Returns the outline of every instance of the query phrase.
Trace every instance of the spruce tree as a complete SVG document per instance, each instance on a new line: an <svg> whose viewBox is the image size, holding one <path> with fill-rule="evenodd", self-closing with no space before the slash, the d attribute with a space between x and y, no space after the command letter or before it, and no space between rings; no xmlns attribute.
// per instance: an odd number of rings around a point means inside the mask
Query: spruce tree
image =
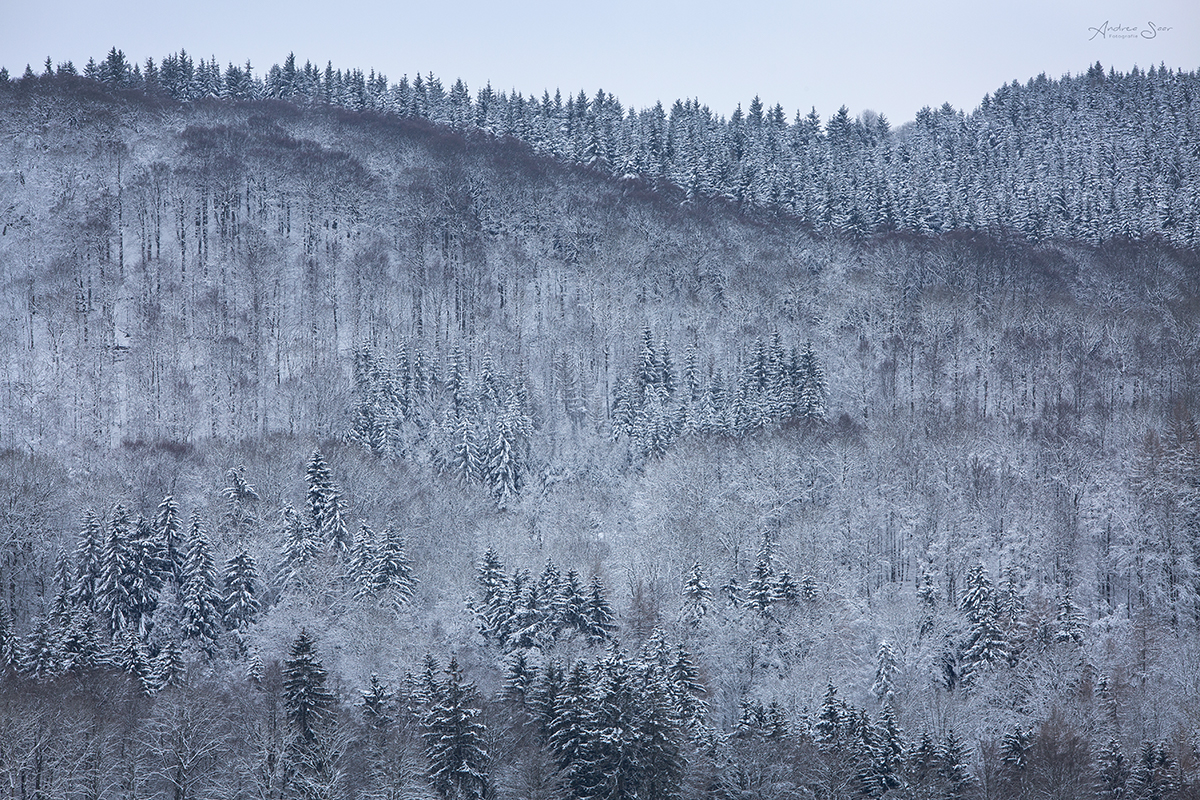
<svg viewBox="0 0 1200 800"><path fill-rule="evenodd" d="M20 650L18 665L21 672L38 681L47 681L59 676L65 671L63 667L63 648L61 638L61 630L48 615L38 618Z"/></svg>
<svg viewBox="0 0 1200 800"><path fill-rule="evenodd" d="M1114 736L1102 746L1097 754L1097 763L1096 788L1097 800L1123 800L1127 795L1127 786L1130 776L1130 766L1119 741Z"/></svg>
<svg viewBox="0 0 1200 800"><path fill-rule="evenodd" d="M536 671L530 666L525 650L519 650L508 658L503 684L502 697L517 703L520 707L525 707L532 698L536 675Z"/></svg>
<svg viewBox="0 0 1200 800"><path fill-rule="evenodd" d="M418 582L413 573L412 564L406 553L406 542L394 526L390 526L384 532L383 539L370 566L370 584L373 595L379 598L381 602L397 610L411 598Z"/></svg>
<svg viewBox="0 0 1200 800"><path fill-rule="evenodd" d="M463 484L470 483L478 479L483 471L483 456L480 450L476 423L474 419L473 409L468 406L461 411L455 424L453 443L452 470L455 477Z"/></svg>
<svg viewBox="0 0 1200 800"><path fill-rule="evenodd" d="M183 634L185 638L197 640L206 651L214 645L222 629L222 611L224 603L220 593L216 568L209 543L198 518L194 513L190 527L185 557L181 573L181 602L183 614Z"/></svg>
<svg viewBox="0 0 1200 800"><path fill-rule="evenodd" d="M373 595L374 591L373 579L373 569L376 558L376 535L364 522L360 527L354 538L350 551L350 556L347 566L347 575L354 589L354 596L359 599L366 598Z"/></svg>
<svg viewBox="0 0 1200 800"><path fill-rule="evenodd" d="M597 705L592 698L593 675L583 662L579 661L574 666L552 708L547 703L544 714L549 717L548 740L558 768L563 777L564 788L572 798L586 798L598 780L595 774L596 765L591 762L597 723Z"/></svg>
<svg viewBox="0 0 1200 800"><path fill-rule="evenodd" d="M103 555L103 582L101 592L101 610L113 633L130 628L141 638L145 638L153 624L153 617L162 583L163 563L157 537L150 523L142 517L132 524L124 507L118 506L111 521Z"/></svg>
<svg viewBox="0 0 1200 800"><path fill-rule="evenodd" d="M292 645L283 666L284 672L283 693L288 719L298 737L306 741L314 741L331 719L336 698L326 688L327 673L317 654L314 640L304 628Z"/></svg>
<svg viewBox="0 0 1200 800"><path fill-rule="evenodd" d="M387 797L389 791L393 791L399 775L391 749L396 720L395 693L385 684L381 682L376 674L372 673L367 688L361 691L359 705L361 719L366 731L366 748L368 797Z"/></svg>
<svg viewBox="0 0 1200 800"><path fill-rule="evenodd" d="M154 522L154 528L161 552L167 579L176 586L181 585L181 572L185 556L182 544L182 525L178 505L172 495L167 495L158 506Z"/></svg>
<svg viewBox="0 0 1200 800"><path fill-rule="evenodd" d="M1002 770L1009 794L1014 797L1024 796L1029 777L1028 772L1032 742L1029 730L1018 726L1004 735L1001 740L1000 755L1003 766Z"/></svg>
<svg viewBox="0 0 1200 800"><path fill-rule="evenodd" d="M703 698L709 691L699 680L699 671L691 654L683 646L679 644L673 661L668 670L668 677L670 681L673 695L681 718L695 728L701 724L708 709L708 703Z"/></svg>
<svg viewBox="0 0 1200 800"><path fill-rule="evenodd" d="M1084 629L1087 622L1087 618L1077 604L1073 602L1070 592L1066 592L1060 600L1056 618L1056 624L1055 641L1059 643L1080 644L1084 641Z"/></svg>
<svg viewBox="0 0 1200 800"><path fill-rule="evenodd" d="M966 759L966 754L963 742L954 731L950 729L944 737L938 750L937 773L944 790L944 800L962 800L968 797L970 788L973 782Z"/></svg>
<svg viewBox="0 0 1200 800"><path fill-rule="evenodd" d="M477 580L482 593L479 601L474 607L477 625L485 640L494 641L502 644L501 634L505 624L502 614L509 581L504 566L494 549L488 549L477 569Z"/></svg>
<svg viewBox="0 0 1200 800"><path fill-rule="evenodd" d="M881 640L877 650L875 678L871 688L871 693L886 707L890 707L894 701L894 679L900 668L899 659L889 640Z"/></svg>
<svg viewBox="0 0 1200 800"><path fill-rule="evenodd" d="M747 587L746 598L746 606L762 615L768 615L774 599L774 593L775 581L770 564L766 557L760 557L756 563L754 573Z"/></svg>
<svg viewBox="0 0 1200 800"><path fill-rule="evenodd" d="M815 736L817 744L826 750L835 748L841 743L843 730L842 705L837 696L838 692L831 680L827 685L818 719L815 725Z"/></svg>
<svg viewBox="0 0 1200 800"><path fill-rule="evenodd" d="M703 618L707 615L711 598L711 588L703 576L700 562L695 562L690 570L684 586L684 595L685 617L691 626L698 626Z"/></svg>
<svg viewBox="0 0 1200 800"><path fill-rule="evenodd" d="M587 629L586 614L587 599L584 591L581 586L578 573L574 570L569 570L566 575L561 586L561 610L562 624L569 634L578 634L586 636Z"/></svg>
<svg viewBox="0 0 1200 800"><path fill-rule="evenodd" d="M903 733L897 722L891 705L885 705L875 730L874 775L876 789L880 797L904 787L904 769L906 754L906 746Z"/></svg>
<svg viewBox="0 0 1200 800"><path fill-rule="evenodd" d="M474 685L466 682L456 660L452 659L447 669L445 682L440 684L436 701L429 707L423 726L426 754L430 765L429 769L430 783L439 796L447 800L466 800L484 797L487 786L488 753L486 749L486 729L482 722L477 694Z"/></svg>
<svg viewBox="0 0 1200 800"><path fill-rule="evenodd" d="M304 518L289 505L282 511L284 541L282 554L283 558L280 570L280 579L285 583L295 584L300 581L304 569L320 555L321 549L316 529L310 519Z"/></svg>
<svg viewBox="0 0 1200 800"><path fill-rule="evenodd" d="M586 629L586 638L589 645L594 645L608 640L617 627L612 610L605 595L603 586L598 575L592 578L585 607Z"/></svg>
<svg viewBox="0 0 1200 800"><path fill-rule="evenodd" d="M784 569L779 575L774 587L774 597L776 601L787 606L793 606L797 604L800 598L801 590L799 586L790 572Z"/></svg>
<svg viewBox="0 0 1200 800"><path fill-rule="evenodd" d="M96 600L97 610L107 623L110 633L116 633L125 627L129 604L126 576L133 570L130 551L131 523L128 512L123 505L117 505L108 524L101 555L101 571Z"/></svg>
<svg viewBox="0 0 1200 800"><path fill-rule="evenodd" d="M335 710L336 698L326 687L327 673L316 652L314 641L303 628L292 645L283 666L283 697L286 714L293 735L285 753L285 773L293 791L302 798L322 798L332 783L333 772L327 739Z"/></svg>
<svg viewBox="0 0 1200 800"><path fill-rule="evenodd" d="M963 647L964 679L973 680L986 670L1005 659L1007 651L1006 640L997 620L994 588L983 565L975 564L968 573L966 590L964 594L961 607L967 618L969 627L968 638Z"/></svg>
<svg viewBox="0 0 1200 800"><path fill-rule="evenodd" d="M223 590L224 623L226 628L230 630L242 629L253 622L261 606L258 596L259 588L259 578L254 560L244 548L226 562L222 580Z"/></svg>
<svg viewBox="0 0 1200 800"><path fill-rule="evenodd" d="M324 532L329 512L328 507L331 494L335 489L330 471L321 452L318 448L313 453L306 466L307 489L306 493L307 521L308 525L319 534Z"/></svg>
<svg viewBox="0 0 1200 800"><path fill-rule="evenodd" d="M823 369L817 359L810 341L805 347L800 359L800 384L798 393L797 408L798 415L801 419L819 421L826 417L828 389Z"/></svg>
<svg viewBox="0 0 1200 800"><path fill-rule="evenodd" d="M104 579L104 557L105 539L102 524L93 510L89 509L85 513L78 546L76 550L77 574L70 600L76 605L95 609L98 595Z"/></svg>
<svg viewBox="0 0 1200 800"><path fill-rule="evenodd" d="M225 519L228 529L234 533L236 539L240 540L246 529L256 523L258 519L253 506L260 498L255 488L245 479L245 466L239 466L229 470L226 475L228 485L221 491L227 502L226 515Z"/></svg>

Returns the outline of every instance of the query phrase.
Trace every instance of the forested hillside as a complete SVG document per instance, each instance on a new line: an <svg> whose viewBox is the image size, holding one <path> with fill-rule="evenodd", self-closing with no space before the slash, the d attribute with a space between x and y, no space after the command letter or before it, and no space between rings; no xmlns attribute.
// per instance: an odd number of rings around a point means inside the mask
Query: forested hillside
<svg viewBox="0 0 1200 800"><path fill-rule="evenodd" d="M719 119L697 103L628 114L609 96L560 102L387 79L286 64L265 74L177 57L131 69L115 49L104 63L0 80L0 353L0 500L0 771L11 797L1029 797L1188 798L1200 790L1200 529L1198 135L1194 72L1106 72L1000 88L974 112L928 111L894 132L878 119L785 120L778 109Z"/></svg>

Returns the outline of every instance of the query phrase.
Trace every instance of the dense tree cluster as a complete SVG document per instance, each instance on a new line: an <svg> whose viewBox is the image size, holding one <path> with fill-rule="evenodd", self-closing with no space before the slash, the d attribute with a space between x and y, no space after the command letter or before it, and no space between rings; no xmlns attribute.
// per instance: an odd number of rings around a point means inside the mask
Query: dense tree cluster
<svg viewBox="0 0 1200 800"><path fill-rule="evenodd" d="M1200 129L1196 73L1153 66L1123 74L1094 63L1085 73L1054 80L1044 76L999 87L970 114L947 105L918 112L915 121L894 131L886 118L869 112L853 119L844 106L826 121L813 109L790 120L781 106L768 107L758 98L726 119L695 100L676 100L668 113L660 103L649 109L626 109L611 93L530 96L483 87L473 96L461 79L447 90L433 73L391 83L381 74L297 64L294 53L256 78L250 64L221 69L214 59L194 61L185 51L137 66L114 47L103 62L90 61L82 74L112 88L161 93L176 100L275 98L301 104L390 113L459 129L515 138L555 158L588 165L615 176L642 177L674 187L684 198L724 197L740 205L792 214L813 227L861 236L878 232L1013 231L1034 241L1052 237L1090 241L1157 236L1179 245L1195 245L1200 234L1200 162L1190 145ZM53 69L48 58L44 77L77 73L69 61Z"/></svg>
<svg viewBox="0 0 1200 800"><path fill-rule="evenodd" d="M529 438L533 435L533 424L523 382L498 373L490 356L480 358L478 373L469 375L463 350L457 346L447 359L445 374L438 375L440 358L432 360L420 347L412 353L403 347L393 366L382 362L367 347L356 353L355 380L356 411L348 436L382 457L405 458L431 463L438 472L451 475L460 482L484 484L503 508L527 482L531 462Z"/></svg>
<svg viewBox="0 0 1200 800"><path fill-rule="evenodd" d="M478 626L483 637L506 651L543 648L560 639L579 637L590 645L598 645L608 641L616 627L614 614L599 576L593 576L588 586L583 586L577 573L571 569L564 576L551 561L536 578L527 570L518 570L509 576L494 549L484 555L478 569L478 581L482 594L472 605L478 618Z"/></svg>
<svg viewBox="0 0 1200 800"><path fill-rule="evenodd" d="M526 379L511 379L497 372L491 356L478 359L478 374L468 374L464 352L457 346L446 359L431 358L420 349L402 349L393 367L385 364L366 347L355 354L356 412L347 436L378 455L430 463L439 472L469 484L482 483L503 507L526 485L533 460L531 440L538 433L527 396ZM750 353L737 353L728 378L709 353L703 357L693 345L677 371L667 342L655 343L650 329L643 330L641 353L627 376L618 376L610 402L612 437L629 441L631 459L662 456L677 438L687 436L745 436L784 425L825 420L828 400L827 380L811 344L787 353L777 332L768 343L757 341ZM563 409L577 435L588 406L575 371L562 377ZM436 365L444 360L447 371L440 375Z"/></svg>
<svg viewBox="0 0 1200 800"><path fill-rule="evenodd" d="M808 342L802 352L792 348L789 358L777 332L768 344L757 340L751 353L738 355L741 371L728 379L720 369L707 376L699 366L702 360L695 346L689 348L678 376L667 343L655 344L651 330L643 330L641 353L632 375L618 378L612 404L613 436L628 438L633 452L641 458L664 454L677 437L689 435L743 436L794 422L823 420L826 416L828 391L824 371ZM712 365L711 356L702 362Z"/></svg>

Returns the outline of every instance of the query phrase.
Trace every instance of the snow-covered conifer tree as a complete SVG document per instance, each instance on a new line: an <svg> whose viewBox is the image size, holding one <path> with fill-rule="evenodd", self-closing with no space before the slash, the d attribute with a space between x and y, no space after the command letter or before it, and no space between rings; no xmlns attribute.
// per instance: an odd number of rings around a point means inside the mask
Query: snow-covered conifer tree
<svg viewBox="0 0 1200 800"><path fill-rule="evenodd" d="M202 647L211 647L216 641L222 629L222 609L224 605L218 584L217 572L210 545L200 523L198 515L193 514L186 547L186 554L181 572L181 602L183 614L183 634L185 638L198 640Z"/></svg>

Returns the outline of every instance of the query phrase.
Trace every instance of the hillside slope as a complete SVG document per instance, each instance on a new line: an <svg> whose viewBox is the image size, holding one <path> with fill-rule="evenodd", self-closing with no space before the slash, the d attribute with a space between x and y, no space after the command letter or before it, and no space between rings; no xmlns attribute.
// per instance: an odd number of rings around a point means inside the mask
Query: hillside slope
<svg viewBox="0 0 1200 800"><path fill-rule="evenodd" d="M1111 739L1129 754L1160 744L1170 778L1194 786L1200 565L1200 438L1196 426L1198 253L1158 241L1093 244L977 233L838 235L794 219L654 190L651 183L549 159L519 142L392 116L259 100L174 102L63 77L0 89L0 234L3 508L5 704L49 731L57 686L80 700L55 753L63 782L106 776L135 792L158 779L144 748L129 775L113 752L178 723L178 708L225 697L204 724L238 760L204 762L206 787L230 786L294 747L266 721L298 702L285 688L309 633L329 670L339 770L372 758L424 774L436 760L433 710L460 678L420 677L426 652L464 669L498 752L485 777L512 796L595 779L537 724L601 733L513 694L515 664L526 659L530 697L572 673L630 714L648 695L621 695L624 679L677 698L664 729L660 794L753 791L847 790L870 759L862 738L891 719L909 733L897 774L916 788L922 731L951 759L951 734L965 738L974 781L1024 781L998 753L1030 729L1033 769L1052 771L1059 743L1072 749L1070 781L1098 770ZM204 530L217 571L245 554L257 564L253 608L235 605L220 578L212 627L197 624L198 590L179 574ZM374 673L408 697L390 712L401 729L379 753L354 703ZM392 529L417 583L373 584ZM129 730L89 728L127 700ZM65 766L101 739L105 749L84 769ZM251 733L226 730L236 713L253 721ZM685 681L675 645L696 665Z"/></svg>

